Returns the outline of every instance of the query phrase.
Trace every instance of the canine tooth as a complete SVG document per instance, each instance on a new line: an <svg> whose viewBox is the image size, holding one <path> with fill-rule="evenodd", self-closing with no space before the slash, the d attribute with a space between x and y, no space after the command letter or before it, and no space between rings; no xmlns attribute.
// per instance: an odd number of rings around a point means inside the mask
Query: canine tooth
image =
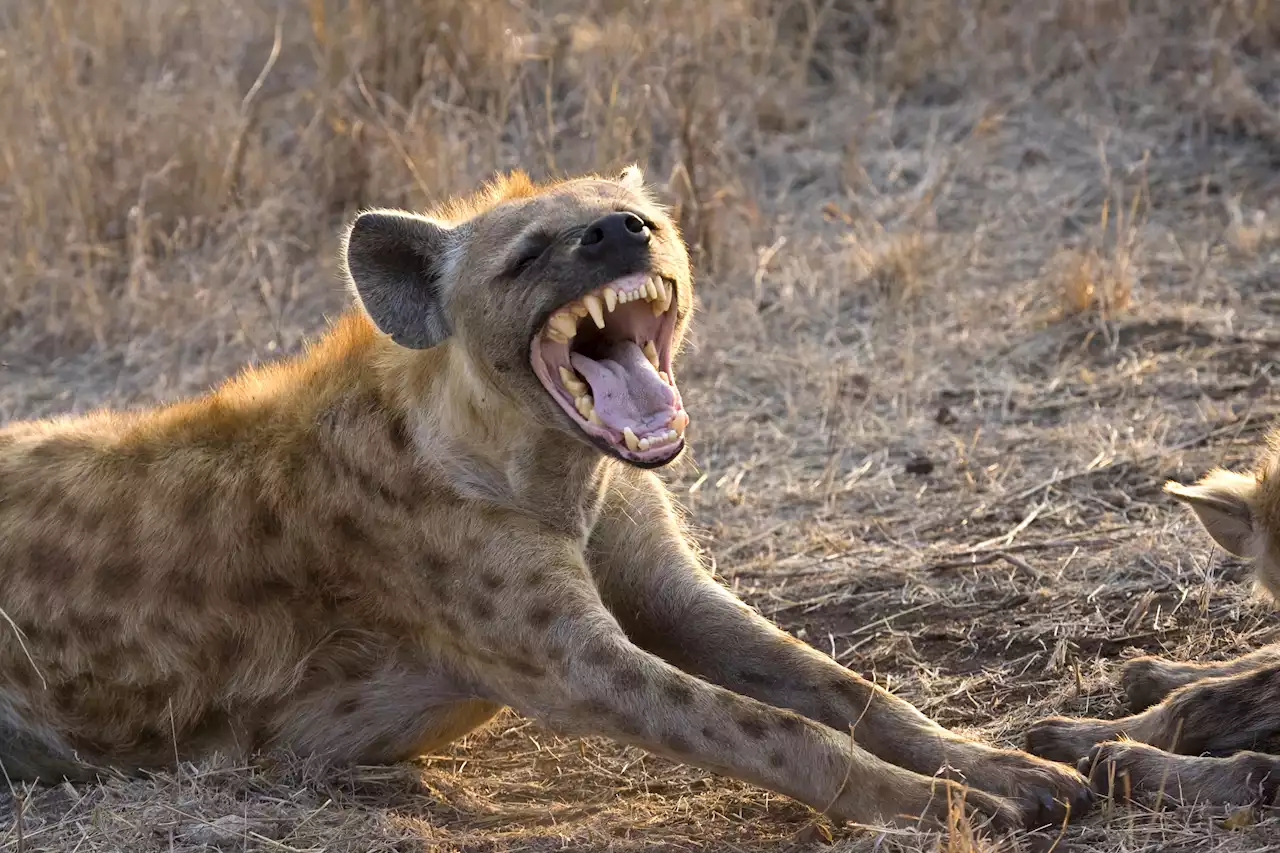
<svg viewBox="0 0 1280 853"><path fill-rule="evenodd" d="M647 341L644 345L643 352L656 371L659 367L658 355L653 341Z"/></svg>
<svg viewBox="0 0 1280 853"><path fill-rule="evenodd" d="M552 329L557 331L567 339L575 338L577 325L576 321L572 315L562 311L557 313L551 318L550 325Z"/></svg>
<svg viewBox="0 0 1280 853"><path fill-rule="evenodd" d="M667 311L671 306L673 295L673 291L662 280L658 279L659 298L655 302L653 306L653 311L655 316L659 316Z"/></svg>
<svg viewBox="0 0 1280 853"><path fill-rule="evenodd" d="M636 436L630 427L624 427L623 433L625 442L628 449L634 452L640 450L640 443Z"/></svg>
<svg viewBox="0 0 1280 853"><path fill-rule="evenodd" d="M670 420L670 425L678 436L683 436L689 422L689 416L685 411L681 410Z"/></svg>
<svg viewBox="0 0 1280 853"><path fill-rule="evenodd" d="M603 295L606 308L609 312L613 312L618 302L618 294L612 287L605 287L603 290Z"/></svg>
<svg viewBox="0 0 1280 853"><path fill-rule="evenodd" d="M562 385L576 398L581 396L589 390L589 386L577 378L575 374L567 368L561 366L559 370Z"/></svg>
<svg viewBox="0 0 1280 853"><path fill-rule="evenodd" d="M594 295L588 295L583 298L585 309L590 315L598 329L603 329L605 325L603 314L603 306L600 298Z"/></svg>

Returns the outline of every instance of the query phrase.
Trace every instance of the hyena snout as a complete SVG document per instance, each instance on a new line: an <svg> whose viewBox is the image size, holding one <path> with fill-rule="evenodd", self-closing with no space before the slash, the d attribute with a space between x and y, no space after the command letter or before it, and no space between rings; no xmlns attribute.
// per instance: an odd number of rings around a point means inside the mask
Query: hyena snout
<svg viewBox="0 0 1280 853"><path fill-rule="evenodd" d="M620 251L632 250L649 244L651 237L650 229L644 220L633 212L617 212L608 214L592 222L581 235L578 251L584 257L593 260L609 256Z"/></svg>

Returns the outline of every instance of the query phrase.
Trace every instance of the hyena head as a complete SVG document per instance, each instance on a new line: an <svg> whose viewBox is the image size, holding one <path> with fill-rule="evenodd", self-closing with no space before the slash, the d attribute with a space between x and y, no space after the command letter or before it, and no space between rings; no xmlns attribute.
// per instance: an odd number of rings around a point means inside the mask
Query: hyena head
<svg viewBox="0 0 1280 853"><path fill-rule="evenodd" d="M1240 473L1218 468L1210 471L1194 485L1186 486L1171 481L1166 483L1165 490L1178 500L1190 506L1209 535L1228 553L1254 561L1256 582L1274 599L1280 600L1280 427L1270 433L1264 450L1250 472Z"/></svg>
<svg viewBox="0 0 1280 853"><path fill-rule="evenodd" d="M676 225L646 191L642 171L633 165L613 180L589 176L537 188L521 172L499 179L471 199L455 202L428 216L380 209L359 214L347 232L343 257L352 286L371 321L401 347L418 350L450 346L465 356L468 371L519 408L532 422L570 435L632 465L651 468L668 464L682 452L687 418L672 370L693 308L692 278L687 250Z"/></svg>

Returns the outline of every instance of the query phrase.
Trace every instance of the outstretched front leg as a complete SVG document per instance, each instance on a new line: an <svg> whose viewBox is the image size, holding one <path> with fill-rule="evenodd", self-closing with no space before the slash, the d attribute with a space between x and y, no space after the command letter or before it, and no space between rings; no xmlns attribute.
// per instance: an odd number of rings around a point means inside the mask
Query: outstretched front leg
<svg viewBox="0 0 1280 853"><path fill-rule="evenodd" d="M1176 690L1160 703L1141 713L1115 720L1051 717L1034 724L1026 735L1028 750L1038 755L1058 761L1073 763L1088 753L1096 743L1125 738L1175 753L1196 755L1207 752L1224 753L1251 748L1280 734L1280 664L1271 664L1243 674L1203 679Z"/></svg>
<svg viewBox="0 0 1280 853"><path fill-rule="evenodd" d="M837 819L865 823L946 827L956 813L976 812L977 820L1002 835L1023 828L1019 810L1009 801L944 780L916 774L883 761L853 743L849 736L790 711L774 707L696 678L634 644L606 608L582 560L580 544L560 537L511 535L496 543L476 542L473 575L489 586L469 590L466 604L476 618L457 625L459 634L450 640L482 698L502 703L565 734L606 736L670 758L740 779L791 797Z"/></svg>
<svg viewBox="0 0 1280 853"><path fill-rule="evenodd" d="M1086 812L1093 799L1085 779L1071 770L1021 752L999 749L962 737L941 727L903 700L852 673L825 654L791 636L744 604L710 576L692 549L658 479L646 472L627 472L615 480L610 497L589 543L588 559L605 600L633 641L689 673L776 708L790 709L833 730L852 733L859 746L880 759L919 774L954 773L972 787L1016 800L1029 826L1060 824L1066 817Z"/></svg>

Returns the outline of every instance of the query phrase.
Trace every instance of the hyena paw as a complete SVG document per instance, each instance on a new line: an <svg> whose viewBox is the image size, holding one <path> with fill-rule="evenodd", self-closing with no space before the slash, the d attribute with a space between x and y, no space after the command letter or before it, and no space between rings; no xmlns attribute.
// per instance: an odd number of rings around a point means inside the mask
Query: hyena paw
<svg viewBox="0 0 1280 853"><path fill-rule="evenodd" d="M1018 803L1013 800L969 787L950 780L936 779L931 781L929 798L912 814L919 814L918 825L925 829L947 833L956 825L961 814L978 834L990 837L1005 837L1035 827Z"/></svg>
<svg viewBox="0 0 1280 853"><path fill-rule="evenodd" d="M1093 804L1094 796L1086 778L1069 766L1040 758L1015 750L992 750L990 754L966 769L967 781L973 786L1017 802L1022 814L1024 826L1028 829L1058 826L1089 811Z"/></svg>
<svg viewBox="0 0 1280 853"><path fill-rule="evenodd" d="M1119 734L1114 725L1103 720L1050 717L1033 724L1025 734L1026 751L1033 755L1054 761L1073 765L1097 743L1115 739Z"/></svg>
<svg viewBox="0 0 1280 853"><path fill-rule="evenodd" d="M1170 754L1150 745L1130 741L1114 741L1096 744L1078 763L1078 769L1089 776L1091 788L1100 794L1122 801L1155 797L1170 805L1184 802L1214 805L1272 805L1280 788L1280 758L1255 752L1241 752L1227 758Z"/></svg>
<svg viewBox="0 0 1280 853"><path fill-rule="evenodd" d="M1176 789L1178 785L1177 774L1172 772L1175 757L1149 746L1129 741L1109 741L1095 744L1077 763L1077 770L1087 776L1092 789L1101 795L1122 801L1151 791L1153 776L1157 779L1167 776ZM1162 763L1168 772L1158 772Z"/></svg>
<svg viewBox="0 0 1280 853"><path fill-rule="evenodd" d="M1187 683L1187 678L1176 664L1154 657L1145 656L1132 659L1123 666L1120 677L1120 684L1126 695L1131 712L1136 714L1162 701L1169 693Z"/></svg>

